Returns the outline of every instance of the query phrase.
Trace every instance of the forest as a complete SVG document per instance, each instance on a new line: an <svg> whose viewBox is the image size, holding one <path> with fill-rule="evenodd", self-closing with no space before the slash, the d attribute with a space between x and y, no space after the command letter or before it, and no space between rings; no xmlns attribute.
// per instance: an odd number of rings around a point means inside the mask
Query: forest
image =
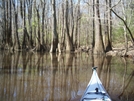
<svg viewBox="0 0 134 101"><path fill-rule="evenodd" d="M1 50L8 50L12 52L17 51L35 51L44 52L48 51L52 53L55 52L73 52L84 51L86 52L92 49L94 54L103 54L112 50L119 43L125 47L125 54L130 46L133 47L134 40L133 36L134 28L133 30L134 22L134 0L0 0L0 46Z"/></svg>

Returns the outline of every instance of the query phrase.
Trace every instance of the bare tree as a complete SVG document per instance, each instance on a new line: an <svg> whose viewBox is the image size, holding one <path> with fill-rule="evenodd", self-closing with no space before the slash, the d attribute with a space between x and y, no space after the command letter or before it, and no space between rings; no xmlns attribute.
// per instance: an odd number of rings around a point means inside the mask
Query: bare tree
<svg viewBox="0 0 134 101"><path fill-rule="evenodd" d="M117 3L116 5L115 5L109 9L122 21L126 28L129 33L132 43L134 44L134 38L132 33L126 21L119 15L113 10L114 7L118 5ZM119 0L118 4L119 2L120 2Z"/></svg>
<svg viewBox="0 0 134 101"><path fill-rule="evenodd" d="M42 13L42 44L46 44L44 42L44 35L45 37L44 33L45 23L44 24L45 20L45 14L46 4L46 0L41 0L42 8L43 6Z"/></svg>
<svg viewBox="0 0 134 101"><path fill-rule="evenodd" d="M106 9L105 16L105 26L106 26L104 34L104 38L105 42L104 40L105 44L104 42L105 46L105 51L109 51L112 50L112 42L111 38L112 34L112 23L111 19L112 21L112 16L111 12L109 8L111 8L111 0L104 0L106 1L106 5L105 8L106 6L105 11Z"/></svg>
<svg viewBox="0 0 134 101"><path fill-rule="evenodd" d="M131 14L133 10L133 5L132 0L118 0L117 4L115 4L115 1L109 0L83 0L85 3L82 2L82 0L49 0L0 0L0 7L1 13L0 17L1 29L0 31L1 35L1 47L4 49L20 49L18 50L25 49L39 51L44 51L48 50L51 52L56 52L57 47L60 53L63 49L70 52L82 46L90 46L92 43L92 47L95 54L105 53L106 52L112 50L112 42L114 42L113 38L115 33L112 29L115 22L113 22L114 18L119 18L120 20L116 22L119 26L121 21L123 22L124 33L126 42L126 49L127 47L127 41L131 38L132 43L134 43L133 32L131 25L133 21L133 14ZM117 6L118 4L123 5L121 6ZM52 16L50 13L52 9Z"/></svg>
<svg viewBox="0 0 134 101"><path fill-rule="evenodd" d="M96 54L104 54L104 46L102 36L101 22L100 18L99 5L99 0L95 0L95 38L94 51L93 53Z"/></svg>
<svg viewBox="0 0 134 101"><path fill-rule="evenodd" d="M21 3L20 7L22 8L20 8L21 16L23 20L23 36L22 49L26 49L26 35L27 31L26 26L26 5L25 0L21 0L20 4Z"/></svg>
<svg viewBox="0 0 134 101"><path fill-rule="evenodd" d="M67 38L66 45L66 51L69 52L70 52L74 50L73 47L73 43L70 36L69 29L69 25L68 21L69 23L68 19L69 5L69 4L68 0L66 0L66 4L65 15L65 19L66 33Z"/></svg>
<svg viewBox="0 0 134 101"><path fill-rule="evenodd" d="M55 0L53 0L51 1L52 5L52 40L50 52L52 53L57 51L56 50L58 46L58 37L57 30L56 17L56 9L55 5L56 7Z"/></svg>
<svg viewBox="0 0 134 101"><path fill-rule="evenodd" d="M14 39L15 37L14 48L15 49L20 49L21 48L20 45L19 35L18 30L18 5L15 3L18 3L18 0L16 1L17 0L12 0L14 12L14 19L15 27L14 25L15 30Z"/></svg>
<svg viewBox="0 0 134 101"><path fill-rule="evenodd" d="M28 11L28 16L29 30L29 41L28 39L29 48L31 49L33 45L33 40L32 36L33 38L32 31L32 10L33 4L33 0L26 0L27 7Z"/></svg>
<svg viewBox="0 0 134 101"><path fill-rule="evenodd" d="M11 49L12 45L12 10L11 1L9 0L5 0L7 1L2 0L1 3L0 7L1 11L1 21L0 19L1 26L1 30L2 36L1 34L2 38L2 45L3 43L2 48L5 49Z"/></svg>
<svg viewBox="0 0 134 101"><path fill-rule="evenodd" d="M80 32L80 20L81 16L80 11L80 1L82 0L78 0L78 2L76 6L76 16L75 20L76 26L75 24L76 28L75 26L75 31L74 44L76 48L80 47L80 40L79 36Z"/></svg>

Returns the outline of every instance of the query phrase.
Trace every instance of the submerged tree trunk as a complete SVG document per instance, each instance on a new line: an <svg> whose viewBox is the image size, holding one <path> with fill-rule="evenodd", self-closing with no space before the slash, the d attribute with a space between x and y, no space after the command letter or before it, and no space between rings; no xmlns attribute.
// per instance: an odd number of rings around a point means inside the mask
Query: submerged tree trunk
<svg viewBox="0 0 134 101"><path fill-rule="evenodd" d="M128 50L128 43L127 30L125 26L123 26L124 33L125 45L125 50L123 56L125 56ZM123 19L127 24L127 16L125 14L125 5L123 1L122 4L122 8L124 16L123 14Z"/></svg>
<svg viewBox="0 0 134 101"><path fill-rule="evenodd" d="M95 0L95 38L94 51L93 53L96 54L104 54L104 46L102 38L102 34L101 23L100 17L99 6L99 0Z"/></svg>
<svg viewBox="0 0 134 101"><path fill-rule="evenodd" d="M26 11L25 0L21 3L23 3L23 7L21 7L21 16L23 19L23 36L22 49L26 49L26 32L25 34L26 26L26 13L25 9ZM21 6L22 6L22 5L21 4Z"/></svg>
<svg viewBox="0 0 134 101"><path fill-rule="evenodd" d="M16 4L17 1L13 1L15 2L11 2L13 3L14 13L14 19L15 27L14 25L15 29L15 32L14 37L15 41L14 45L14 49L20 49L20 44L18 32L18 6Z"/></svg>
<svg viewBox="0 0 134 101"><path fill-rule="evenodd" d="M75 30L75 35L74 40L75 38L74 43L76 50L80 45L79 37L78 37L80 33L80 20L79 22L80 18L80 0L78 0L77 6L75 7L77 7L76 12L77 12L76 15L76 21L75 19L76 24L75 27L76 25Z"/></svg>
<svg viewBox="0 0 134 101"><path fill-rule="evenodd" d="M66 49L67 52L70 52L74 50L73 47L73 41L72 43L69 31L68 18L68 10L69 12L68 7L68 0L66 0L66 8L65 15L66 13L65 19L66 33L67 38Z"/></svg>
<svg viewBox="0 0 134 101"><path fill-rule="evenodd" d="M73 6L73 1L71 0L70 1L71 5L70 3L71 7L70 20L70 34L71 42L73 42L73 40L74 34L73 36L74 30L74 13L73 9L74 11Z"/></svg>
<svg viewBox="0 0 134 101"><path fill-rule="evenodd" d="M52 0L52 40L50 52L52 53L57 51L56 50L58 47L58 37L57 30L56 17L56 13L55 0Z"/></svg>
<svg viewBox="0 0 134 101"><path fill-rule="evenodd" d="M45 10L46 4L46 0L45 0L41 3L43 3L42 6L43 4L42 17L42 44L45 45L44 38L45 34L44 36L44 31L45 23L44 25L45 15Z"/></svg>
<svg viewBox="0 0 134 101"><path fill-rule="evenodd" d="M11 11L12 7L11 0L10 0L9 7L10 10L9 15L10 15L9 18L10 18L9 27L8 40L9 47L12 47L12 43L13 45L12 40L12 9Z"/></svg>
<svg viewBox="0 0 134 101"><path fill-rule="evenodd" d="M93 1L93 16L92 14L93 19L92 23L93 27L93 37L92 44L92 48L94 48L95 44L95 4L94 0ZM92 52L93 52L93 51L92 50Z"/></svg>
<svg viewBox="0 0 134 101"><path fill-rule="evenodd" d="M1 1L1 5L0 9L3 11L1 11L0 22L0 30L2 33L1 32L2 38L2 44L1 48L4 49L11 49L12 45L12 29L11 31L12 27L12 12L11 8L12 10L11 1L9 0L5 0L7 1L2 0L4 1Z"/></svg>
<svg viewBox="0 0 134 101"><path fill-rule="evenodd" d="M105 14L105 26L106 26L104 39L105 41L104 45L105 43L105 51L107 52L111 50L112 50L112 42L111 37L112 29L111 25L112 26L111 18L112 14L111 16L111 11L108 9L111 8L111 0L106 0L106 10L107 12Z"/></svg>
<svg viewBox="0 0 134 101"><path fill-rule="evenodd" d="M32 10L33 4L32 6L33 0L26 0L27 5L28 9L28 16L29 30L29 40L28 45L29 43L29 48L32 49L33 45L33 41L32 28Z"/></svg>
<svg viewBox="0 0 134 101"><path fill-rule="evenodd" d="M37 41L38 39L37 44L38 42L37 47L38 52L41 48L42 40L41 41L42 37L41 39L40 26L40 19L39 8L39 4L37 8L36 6L37 18L38 27L37 30Z"/></svg>

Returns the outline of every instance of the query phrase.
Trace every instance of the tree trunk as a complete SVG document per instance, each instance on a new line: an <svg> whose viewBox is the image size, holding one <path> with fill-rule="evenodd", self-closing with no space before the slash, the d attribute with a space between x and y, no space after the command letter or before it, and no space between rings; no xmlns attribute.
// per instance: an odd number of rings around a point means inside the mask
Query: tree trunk
<svg viewBox="0 0 134 101"><path fill-rule="evenodd" d="M95 0L95 43L94 50L94 54L104 54L104 46L102 38L102 34L101 23L99 9L99 0Z"/></svg>
<svg viewBox="0 0 134 101"><path fill-rule="evenodd" d="M64 1L61 5L61 14L59 15L60 17L59 16L60 27L61 31L60 29L60 41L58 45L58 51L60 52L64 51L65 47L65 11L64 7L65 9L64 5L65 7L64 3Z"/></svg>
<svg viewBox="0 0 134 101"><path fill-rule="evenodd" d="M28 45L29 43L29 48L32 49L33 44L32 31L32 10L33 4L32 6L33 0L26 0L27 2L28 12L28 16L29 30L29 37L30 35L28 42L29 40Z"/></svg>
<svg viewBox="0 0 134 101"><path fill-rule="evenodd" d="M74 34L73 36L74 30L74 13L73 9L74 11L73 6L73 2L74 1L70 0L71 4L71 8L70 21L70 34L71 42L73 42L73 38Z"/></svg>
<svg viewBox="0 0 134 101"><path fill-rule="evenodd" d="M26 32L25 34L26 30L26 11L25 0L23 2L23 10L21 14L23 19L23 36L22 49L26 49Z"/></svg>
<svg viewBox="0 0 134 101"><path fill-rule="evenodd" d="M15 36L14 34L15 40L15 45L14 43L15 47L14 45L15 50L17 45L17 49L20 49L20 44L18 32L18 9L16 3L18 1L13 1L15 2L11 2L13 3L14 13L14 17L15 23L14 21L15 25Z"/></svg>
<svg viewBox="0 0 134 101"><path fill-rule="evenodd" d="M65 15L66 13L65 19L66 33L67 37L66 50L68 52L74 51L73 46L73 42L72 44L71 38L69 32L68 19L68 0L66 0L66 10Z"/></svg>
<svg viewBox="0 0 134 101"><path fill-rule="evenodd" d="M109 8L111 8L111 0L106 0L106 11L108 10L108 13L107 11L105 15L105 27L106 25L105 34L105 40L104 38L105 42L105 51L107 52L111 50L112 50L112 45L111 44L112 42L111 37L112 29L111 25L112 27L111 16L111 10L110 12Z"/></svg>
<svg viewBox="0 0 134 101"><path fill-rule="evenodd" d="M45 26L44 22L45 16L45 10L46 4L45 0L44 1L43 3L42 1L43 5L42 16L42 44L45 45L44 38L45 34L44 36L44 30Z"/></svg>
<svg viewBox="0 0 134 101"><path fill-rule="evenodd" d="M124 56L125 56L128 50L128 43L127 30L125 26L123 26L124 32L125 45L125 51L123 55ZM122 8L124 16L123 18L126 23L127 21L127 17L125 15L125 6L123 2L122 3Z"/></svg>
<svg viewBox="0 0 134 101"><path fill-rule="evenodd" d="M80 20L79 22L80 16L80 0L78 0L77 6L75 7L77 7L76 12L77 12L76 15L76 21L75 19L76 24L75 27L76 25L75 30L75 35L74 39L75 37L74 43L76 50L80 45L79 41L80 42L78 39L80 38L78 37L80 33L79 30L80 32Z"/></svg>
<svg viewBox="0 0 134 101"><path fill-rule="evenodd" d="M93 0L93 13L92 18L93 16L93 23L92 21L93 27L93 37L92 44L92 48L94 48L95 44L95 1ZM92 50L92 52L93 52L93 51Z"/></svg>
<svg viewBox="0 0 134 101"><path fill-rule="evenodd" d="M9 11L10 17L9 15L10 18L9 27L8 40L9 47L12 47L12 43L13 45L12 40L12 9L11 0L8 2L10 2L9 5L9 9L10 13Z"/></svg>
<svg viewBox="0 0 134 101"><path fill-rule="evenodd" d="M56 13L55 0L52 0L52 40L50 52L52 53L56 52L56 50L58 47L58 37L57 30L56 17Z"/></svg>

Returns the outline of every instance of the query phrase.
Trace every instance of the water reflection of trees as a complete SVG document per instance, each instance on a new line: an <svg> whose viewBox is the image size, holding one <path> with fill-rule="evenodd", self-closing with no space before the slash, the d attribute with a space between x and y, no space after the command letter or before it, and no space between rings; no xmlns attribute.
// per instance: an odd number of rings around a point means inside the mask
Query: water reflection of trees
<svg viewBox="0 0 134 101"><path fill-rule="evenodd" d="M98 68L98 74L100 78L103 83L103 84L107 91L109 91L109 88L108 90L110 83L109 85L110 81L110 77L111 69L111 65L110 65L112 57L110 56L98 55L94 55L93 58L93 62L94 66L97 66Z"/></svg>
<svg viewBox="0 0 134 101"><path fill-rule="evenodd" d="M27 53L7 54L3 54L2 70L1 73L3 73L2 79L1 77L2 82L0 85L1 92L1 96L6 97L1 99L10 101L15 100L21 100L25 101L29 100L36 101L40 100L49 101L60 101L58 100L64 101L68 99L68 100L72 98L77 96L78 87L79 83L78 69L79 68L74 65L76 60L75 61L74 55L68 54L65 55L61 54L62 55L50 54L50 55L35 53L29 53L25 52ZM8 70L10 72L5 72Z"/></svg>
<svg viewBox="0 0 134 101"><path fill-rule="evenodd" d="M123 91L120 92L118 96L120 100L128 99L129 101L133 101L133 99L132 99L134 95L133 86L132 87L133 83L130 83L133 81L134 73L134 68L128 76L128 68L127 63L128 65L127 61L128 63L127 59L123 58L122 59L124 63L124 73L122 79L123 77L121 89Z"/></svg>
<svg viewBox="0 0 134 101"><path fill-rule="evenodd" d="M127 60L128 59L123 58L119 58L121 62L114 60L112 60L112 57L108 56L96 55L94 56L93 57L93 66L95 66L99 67L98 69L98 73L101 80L104 86L109 93L110 93L113 100L114 101L127 101L125 100L133 101L134 92L133 89L133 81L134 72L133 68L131 72L127 70L130 70L130 65L127 64L129 64ZM118 66L117 64L114 68L114 65L112 65L111 61L116 63L117 62ZM120 70L121 68L121 72ZM117 71L117 75L116 73ZM122 66L119 66L120 65Z"/></svg>
<svg viewBox="0 0 134 101"><path fill-rule="evenodd" d="M110 93L111 97L112 97L116 96L115 100L120 95L121 99L117 99L122 101L128 97L130 98L130 97L134 95L133 88L132 90L133 84L133 71L131 74L127 64L128 64L126 60L125 61L119 64L122 64L121 67L113 67L116 65L113 65L114 59L111 58L113 57L99 56L94 56L92 57L85 54L56 54L44 53L20 52L13 54L7 52L0 55L1 59L0 80L1 80L0 85L0 99L11 101L15 100L30 101L28 100L37 101L41 100L48 101L62 101L71 100L75 99L80 98L81 95L77 93L84 91L89 81L92 74L91 66L97 66L98 68L97 70L100 78L107 91ZM119 70L123 71L125 71L120 74Z"/></svg>

